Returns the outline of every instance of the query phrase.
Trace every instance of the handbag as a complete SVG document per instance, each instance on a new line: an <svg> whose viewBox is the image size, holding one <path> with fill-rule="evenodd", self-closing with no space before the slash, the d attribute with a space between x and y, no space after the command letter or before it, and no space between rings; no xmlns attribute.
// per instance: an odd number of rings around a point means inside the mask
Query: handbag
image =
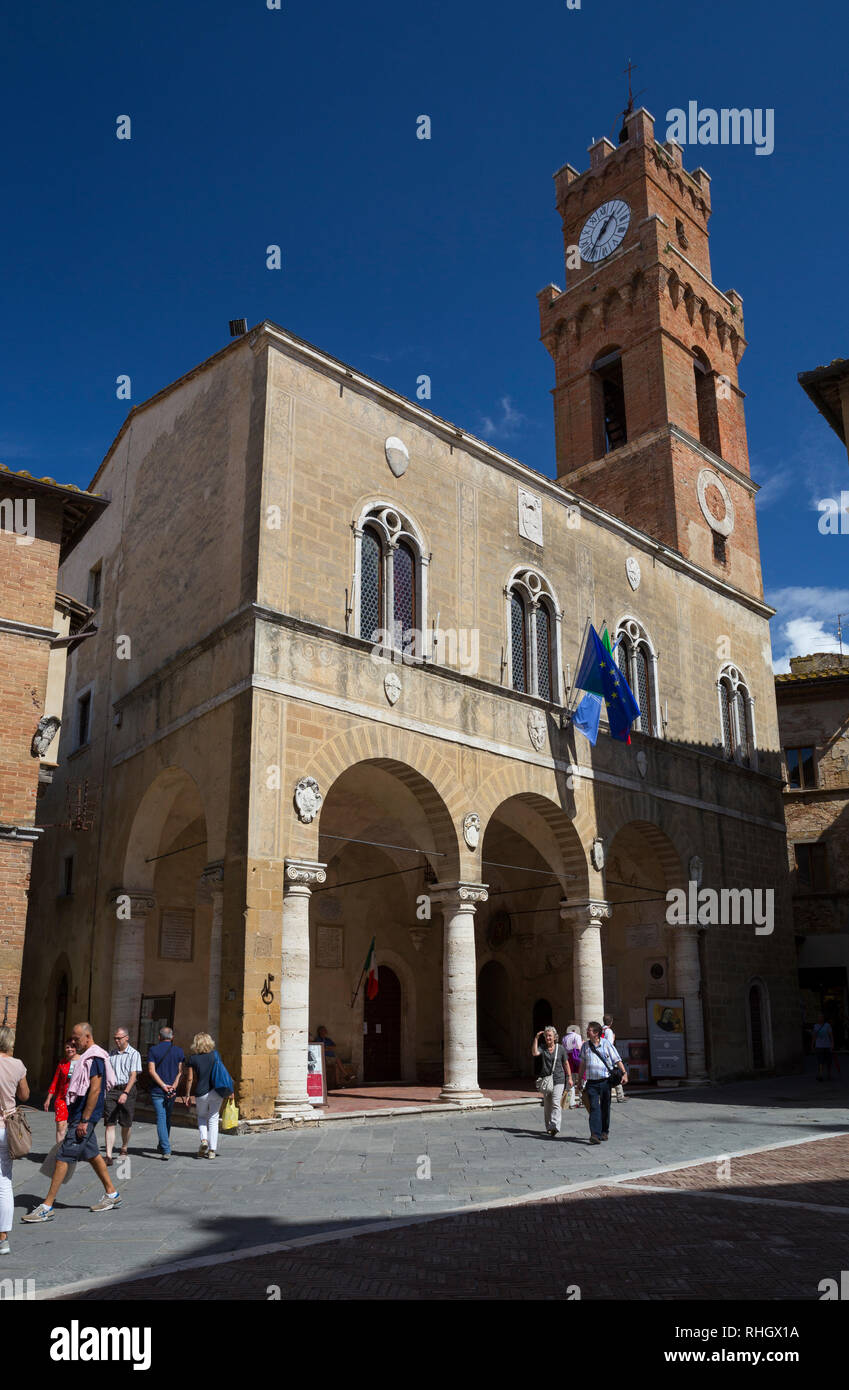
<svg viewBox="0 0 849 1390"><path fill-rule="evenodd" d="M235 1084L216 1049L214 1055L215 1059L210 1078L210 1087L224 1096L230 1096L235 1090Z"/></svg>
<svg viewBox="0 0 849 1390"><path fill-rule="evenodd" d="M551 1070L536 1079L536 1088L540 1093L545 1094L553 1092L554 1084L553 1073L558 1060L558 1050L560 1045L558 1043L553 1058L546 1051L539 1054L541 1058L550 1058L551 1064Z"/></svg>
<svg viewBox="0 0 849 1390"><path fill-rule="evenodd" d="M620 1085L622 1081L622 1073L617 1063L614 1069L609 1071L606 1079L613 1088ZM589 1045L591 1049L598 1058L605 1066L609 1066L602 1054L590 1041Z"/></svg>
<svg viewBox="0 0 849 1390"><path fill-rule="evenodd" d="M54 1178L56 1163L61 1144L57 1142L50 1150L46 1156L40 1167L39 1172L50 1181ZM63 1180L63 1184L68 1182L74 1174L76 1166L76 1161L72 1161L67 1163L67 1171Z"/></svg>
<svg viewBox="0 0 849 1390"><path fill-rule="evenodd" d="M6 1131L6 1142L9 1155L12 1159L22 1158L30 1152L32 1145L32 1134L28 1120L24 1112L18 1108L2 1116Z"/></svg>

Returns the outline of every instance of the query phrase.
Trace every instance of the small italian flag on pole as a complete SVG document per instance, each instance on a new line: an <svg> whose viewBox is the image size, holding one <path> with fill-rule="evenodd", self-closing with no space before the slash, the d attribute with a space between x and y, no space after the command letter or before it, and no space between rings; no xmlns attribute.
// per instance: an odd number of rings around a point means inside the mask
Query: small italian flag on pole
<svg viewBox="0 0 849 1390"><path fill-rule="evenodd" d="M375 939L373 936L363 969L366 976L366 996L370 1001L378 995L378 968L375 949Z"/></svg>

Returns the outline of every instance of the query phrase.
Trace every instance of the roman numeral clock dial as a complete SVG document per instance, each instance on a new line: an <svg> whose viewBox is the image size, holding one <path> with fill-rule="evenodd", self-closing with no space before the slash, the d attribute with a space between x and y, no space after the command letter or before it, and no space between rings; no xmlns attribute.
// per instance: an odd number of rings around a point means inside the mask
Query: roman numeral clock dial
<svg viewBox="0 0 849 1390"><path fill-rule="evenodd" d="M630 209L623 200L610 200L603 204L589 216L581 232L578 245L581 257L584 262L599 262L613 253L620 245L627 231L630 220Z"/></svg>

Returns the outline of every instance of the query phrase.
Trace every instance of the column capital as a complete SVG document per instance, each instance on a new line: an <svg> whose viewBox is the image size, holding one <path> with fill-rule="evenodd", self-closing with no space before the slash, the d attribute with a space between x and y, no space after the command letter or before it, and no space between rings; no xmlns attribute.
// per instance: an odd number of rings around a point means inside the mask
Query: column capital
<svg viewBox="0 0 849 1390"><path fill-rule="evenodd" d="M438 883L431 886L430 895L434 902L441 906L453 906L458 910L473 911L478 904L488 900L488 885L465 881L457 881L452 883Z"/></svg>
<svg viewBox="0 0 849 1390"><path fill-rule="evenodd" d="M571 921L572 927L600 926L602 920L612 917L613 906L609 902L599 899L592 899L573 901L562 899L560 903L560 915L562 920Z"/></svg>
<svg viewBox="0 0 849 1390"><path fill-rule="evenodd" d="M197 892L204 897L211 897L213 893L223 889L224 871L224 860L220 860L211 862L204 867L198 881Z"/></svg>
<svg viewBox="0 0 849 1390"><path fill-rule="evenodd" d="M326 865L318 862L290 859L286 859L284 869L284 893L298 888L310 890L316 885L326 882Z"/></svg>
<svg viewBox="0 0 849 1390"><path fill-rule="evenodd" d="M155 896L150 890L134 889L116 887L111 890L107 900L109 904L123 906L120 900L129 898L130 912L130 918L128 919L119 910L119 920L136 920L145 918L156 906Z"/></svg>

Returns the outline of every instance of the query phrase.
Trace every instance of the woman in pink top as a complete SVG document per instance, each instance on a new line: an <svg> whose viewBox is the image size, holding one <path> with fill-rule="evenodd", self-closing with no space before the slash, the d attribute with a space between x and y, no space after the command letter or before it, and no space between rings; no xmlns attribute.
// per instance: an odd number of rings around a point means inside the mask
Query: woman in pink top
<svg viewBox="0 0 849 1390"><path fill-rule="evenodd" d="M10 1254L8 1235L13 1221L14 1205L12 1182L12 1161L8 1150L4 1117L14 1111L17 1100L24 1101L29 1099L29 1089L26 1079L26 1068L22 1061L13 1057L14 1032L11 1028L3 1026L0 1030L0 1256Z"/></svg>

